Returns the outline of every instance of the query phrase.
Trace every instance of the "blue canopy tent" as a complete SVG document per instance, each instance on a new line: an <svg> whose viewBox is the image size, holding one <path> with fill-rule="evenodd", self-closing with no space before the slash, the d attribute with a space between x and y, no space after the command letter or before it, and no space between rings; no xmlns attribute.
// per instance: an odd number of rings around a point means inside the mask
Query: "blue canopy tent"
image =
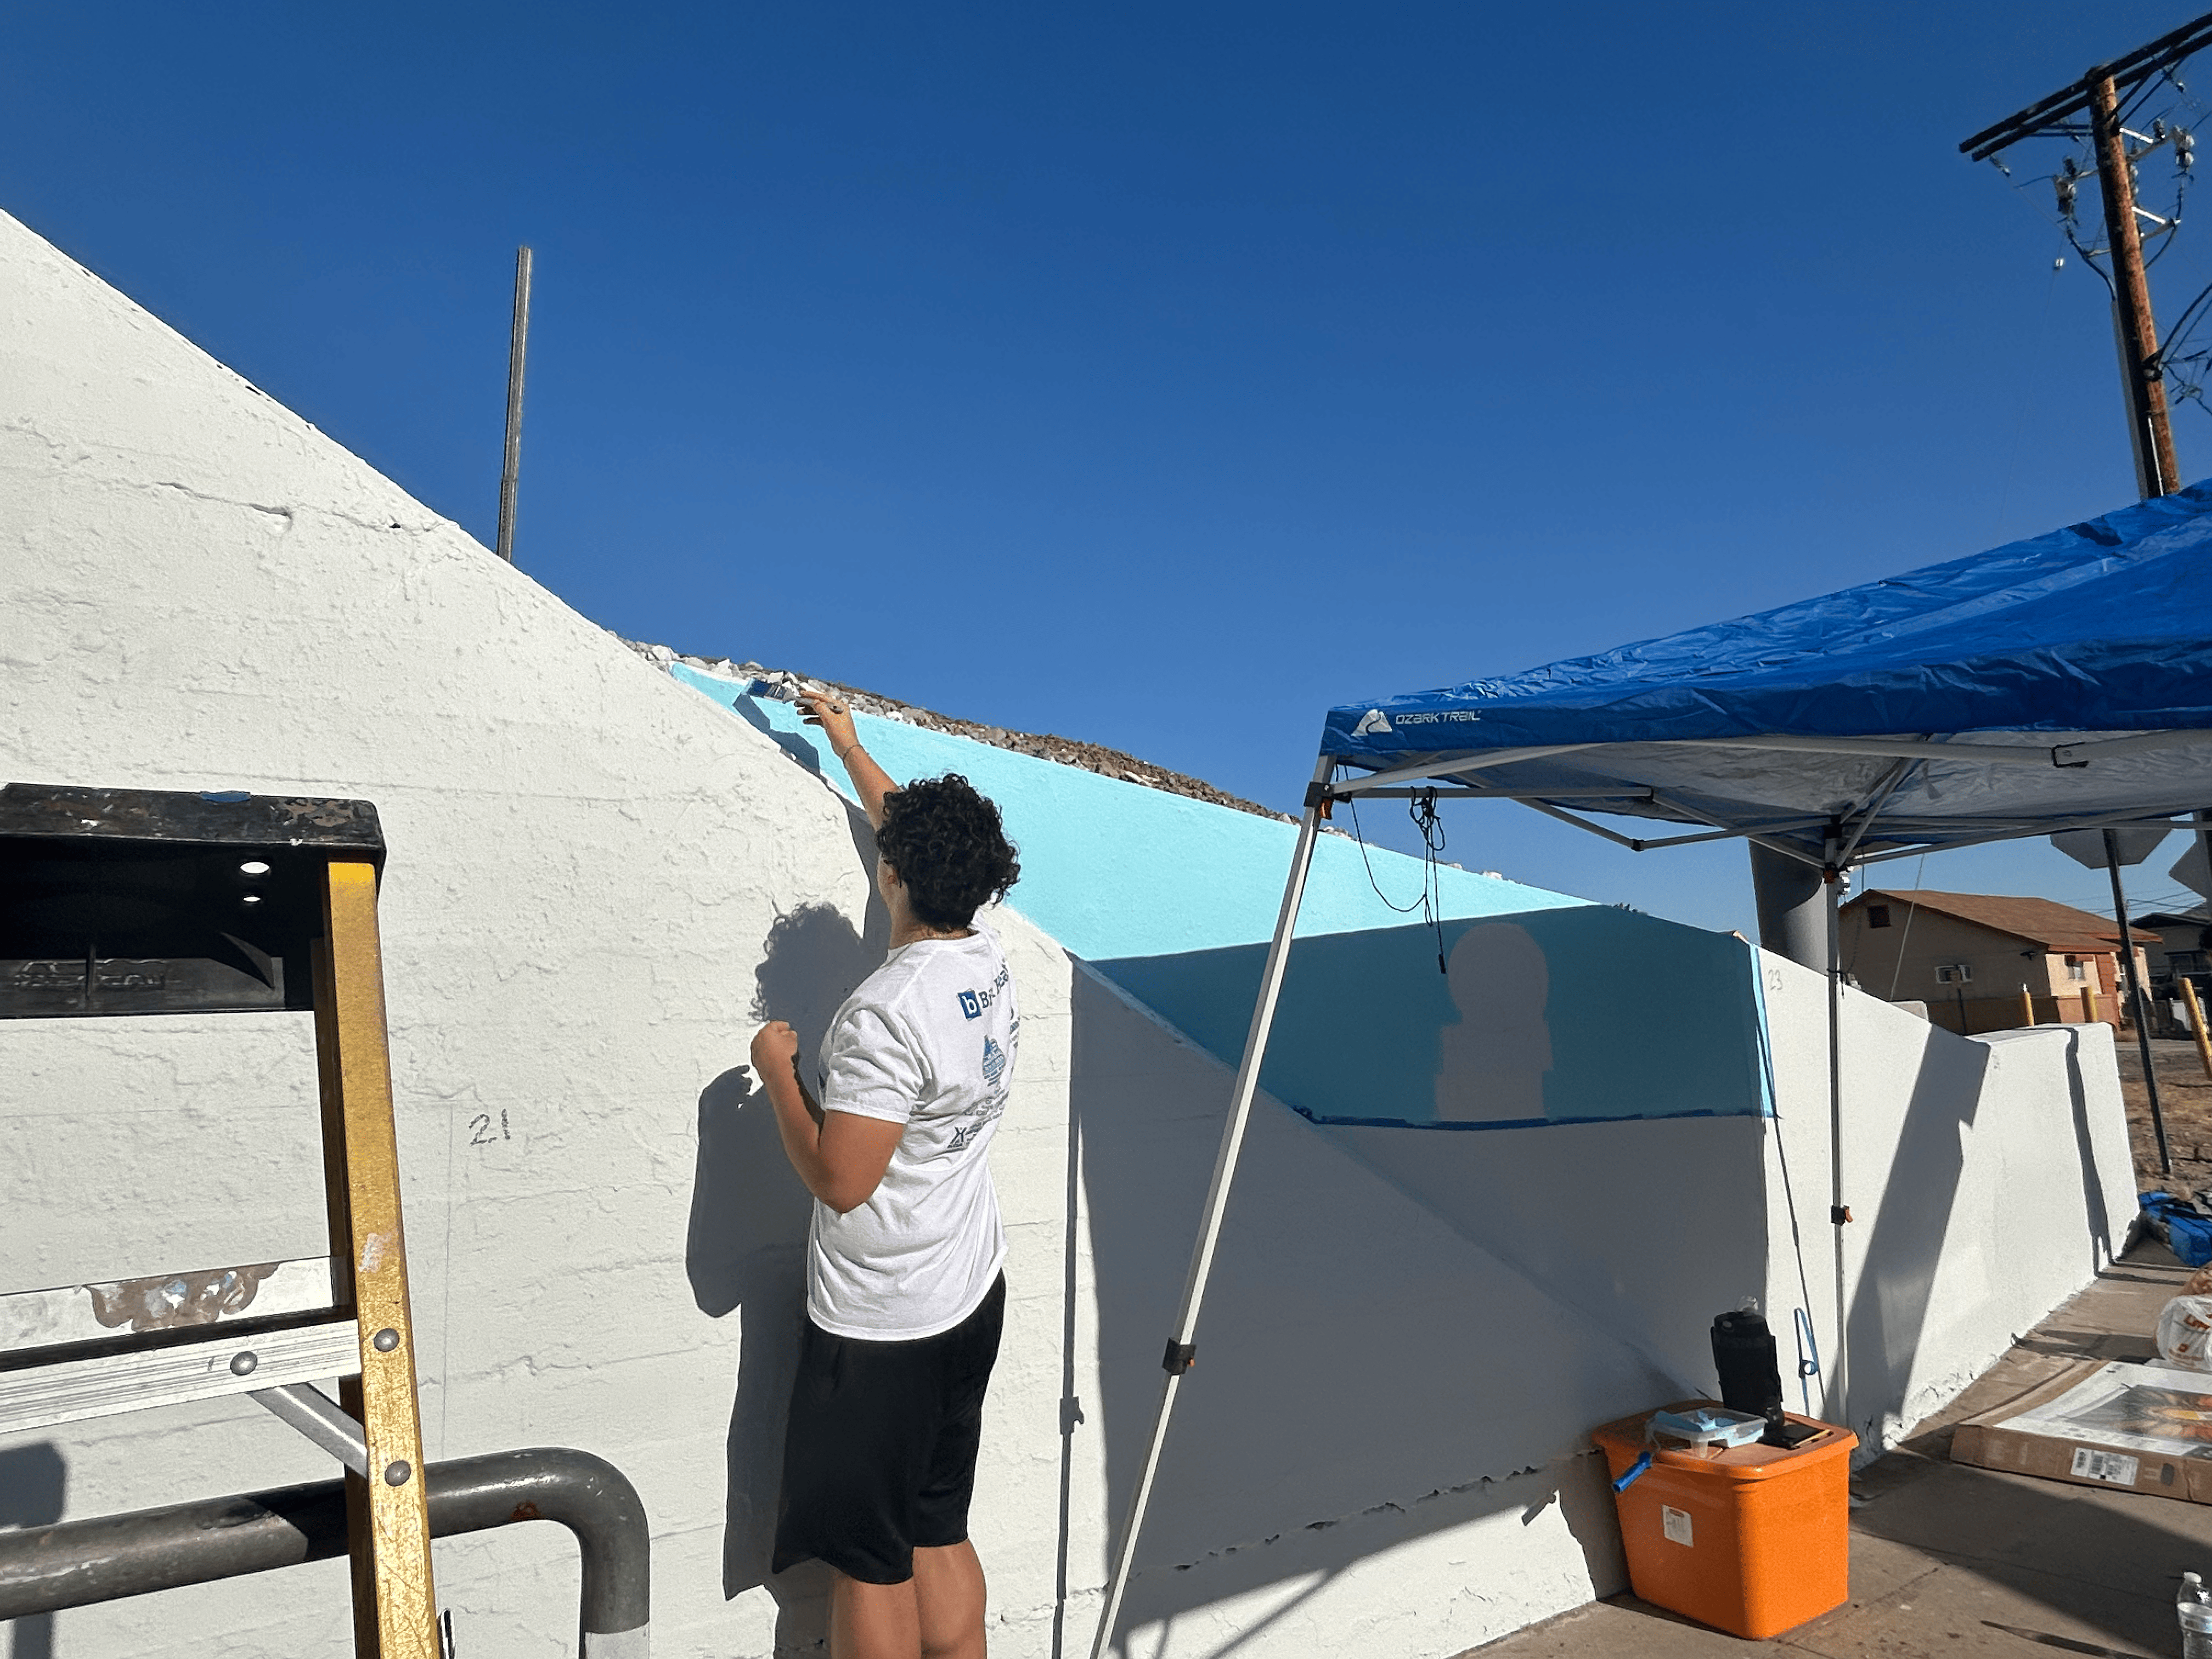
<svg viewBox="0 0 2212 1659"><path fill-rule="evenodd" d="M1121 1541L1093 1654L1103 1655L1118 1610L1197 1319L1267 1040L1316 836L1336 800L1380 797L1514 799L1637 850L1740 836L1753 846L1755 869L1799 872L1794 923L1816 922L1830 982L1832 1136L1841 1137L1835 906L1843 873L1856 865L2010 837L2155 823L2212 804L2212 482L2038 538L1775 610L1509 676L1346 705L1329 712L1175 1332L1167 1347L1165 1389ZM1595 822L1589 813L1667 827L1643 836ZM1831 1214L1839 1229L1849 1215L1839 1189Z"/></svg>
<svg viewBox="0 0 2212 1659"><path fill-rule="evenodd" d="M2212 757L2212 485L2202 484L2066 530L1779 609L1510 676L1332 709L1323 727L1323 762L1366 774L1331 791L1339 797L1422 781L1453 793L1526 800L1634 848L1740 835L1819 864L1855 861L2085 825L2162 818L2205 804ZM1583 820L1588 811L1710 827L1692 836L1637 839Z"/></svg>

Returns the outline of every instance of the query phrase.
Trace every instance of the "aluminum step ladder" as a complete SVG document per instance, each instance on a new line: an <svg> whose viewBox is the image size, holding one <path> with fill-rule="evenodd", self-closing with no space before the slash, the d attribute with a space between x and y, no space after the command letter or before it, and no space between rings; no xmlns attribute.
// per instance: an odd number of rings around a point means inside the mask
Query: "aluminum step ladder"
<svg viewBox="0 0 2212 1659"><path fill-rule="evenodd" d="M311 1009L314 1016L330 1255L0 1296L0 1434L181 1402L246 1395L343 1462L357 1659L437 1659L441 1650L433 1584L376 900L385 847L374 806L363 801L9 784L0 789L0 1018L55 1018ZM339 1376L336 1402L311 1383Z"/></svg>

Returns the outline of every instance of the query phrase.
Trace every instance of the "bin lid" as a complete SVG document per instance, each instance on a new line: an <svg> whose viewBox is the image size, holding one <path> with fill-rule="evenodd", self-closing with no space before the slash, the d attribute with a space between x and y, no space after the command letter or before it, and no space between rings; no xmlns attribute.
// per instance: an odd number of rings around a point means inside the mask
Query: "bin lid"
<svg viewBox="0 0 2212 1659"><path fill-rule="evenodd" d="M1647 1449L1653 1451L1655 1465L1732 1482L1751 1482L1786 1475L1840 1457L1847 1457L1858 1443L1851 1431L1799 1414L1785 1413L1786 1420L1828 1431L1794 1449L1755 1444L1729 1449L1712 1456L1692 1451L1661 1449L1647 1446L1645 1431L1653 1413L1646 1411L1593 1430L1593 1438L1601 1447L1631 1462ZM1683 1413L1714 1405L1710 1399L1678 1402L1660 1409Z"/></svg>

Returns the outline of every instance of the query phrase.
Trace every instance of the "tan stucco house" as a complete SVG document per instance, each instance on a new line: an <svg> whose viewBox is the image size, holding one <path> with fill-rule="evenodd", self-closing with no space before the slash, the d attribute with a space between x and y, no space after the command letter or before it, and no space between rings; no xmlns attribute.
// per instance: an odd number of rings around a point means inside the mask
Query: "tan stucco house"
<svg viewBox="0 0 2212 1659"><path fill-rule="evenodd" d="M1966 1035L2021 1027L2033 1023L2123 1022L2124 998L2120 981L2118 933L2111 919L2043 898L1873 888L1841 907L1840 957L1844 974L1861 988L1887 1000L1923 1002L1931 1021ZM2144 947L2160 945L2158 934L2131 927L2139 971L2147 968Z"/></svg>

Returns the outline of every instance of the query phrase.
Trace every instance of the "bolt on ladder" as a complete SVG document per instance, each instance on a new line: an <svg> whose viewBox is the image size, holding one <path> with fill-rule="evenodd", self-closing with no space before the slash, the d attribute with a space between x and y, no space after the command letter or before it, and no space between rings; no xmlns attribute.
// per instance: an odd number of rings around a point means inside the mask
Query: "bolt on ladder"
<svg viewBox="0 0 2212 1659"><path fill-rule="evenodd" d="M344 1463L356 1659L435 1659L439 1656L376 902L385 849L375 808L362 801L10 784L0 788L0 1018L70 1018L313 1009L331 1255L0 1296L0 1433L34 1430L118 1413L238 1395L248 1395ZM311 1382L341 1378L335 1403Z"/></svg>

